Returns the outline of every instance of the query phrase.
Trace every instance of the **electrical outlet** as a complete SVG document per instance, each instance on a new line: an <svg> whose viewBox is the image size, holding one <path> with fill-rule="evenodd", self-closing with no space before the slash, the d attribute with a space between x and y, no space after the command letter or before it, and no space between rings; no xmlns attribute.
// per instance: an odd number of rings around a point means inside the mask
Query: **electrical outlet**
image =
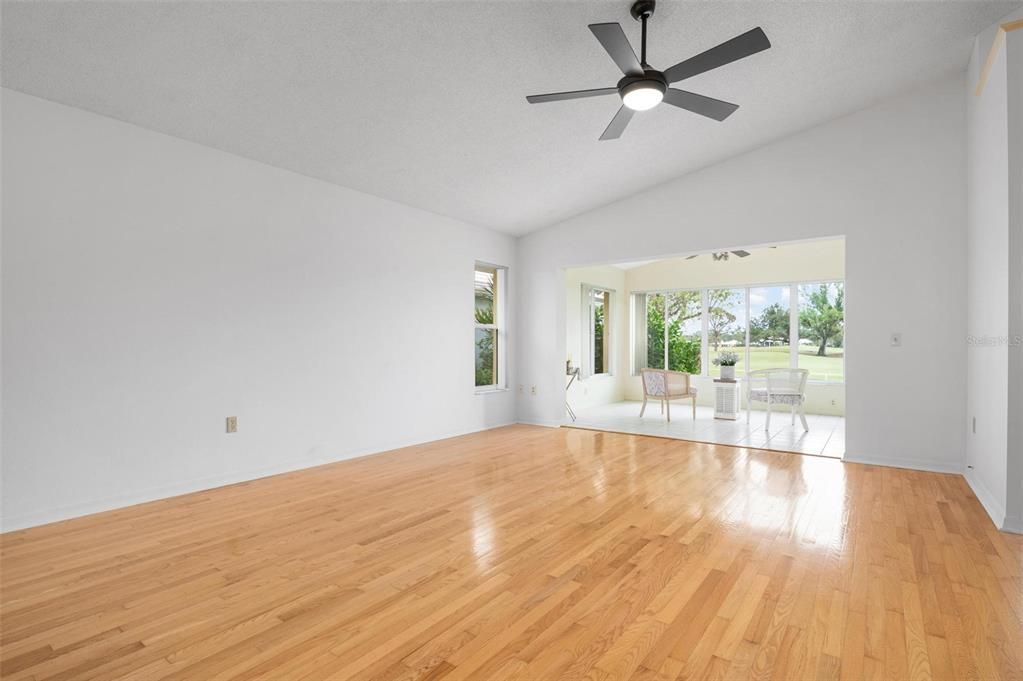
<svg viewBox="0 0 1023 681"><path fill-rule="evenodd" d="M532 385L531 388L531 395L534 395L534 397L537 393L537 389L536 385Z"/></svg>
<svg viewBox="0 0 1023 681"><path fill-rule="evenodd" d="M890 337L890 345L893 347L901 347L902 343L902 336L901 332L893 332Z"/></svg>
<svg viewBox="0 0 1023 681"><path fill-rule="evenodd" d="M237 416L230 416L226 418L226 433L237 433Z"/></svg>

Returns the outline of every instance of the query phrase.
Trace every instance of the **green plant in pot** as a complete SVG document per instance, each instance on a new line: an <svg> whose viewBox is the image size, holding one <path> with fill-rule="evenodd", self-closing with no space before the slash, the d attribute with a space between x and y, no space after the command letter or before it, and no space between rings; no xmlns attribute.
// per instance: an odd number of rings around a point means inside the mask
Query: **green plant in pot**
<svg viewBox="0 0 1023 681"><path fill-rule="evenodd" d="M721 378L727 380L734 380L735 376L735 366L739 360L739 354L729 351L724 351L712 360L714 365L720 366L721 370Z"/></svg>

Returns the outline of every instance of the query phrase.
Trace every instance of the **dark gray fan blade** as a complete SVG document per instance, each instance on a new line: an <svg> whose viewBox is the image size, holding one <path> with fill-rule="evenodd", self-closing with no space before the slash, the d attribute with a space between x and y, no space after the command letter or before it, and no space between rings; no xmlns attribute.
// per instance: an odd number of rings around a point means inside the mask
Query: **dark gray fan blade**
<svg viewBox="0 0 1023 681"><path fill-rule="evenodd" d="M690 260L699 257L699 254L695 255L691 255L687 257L686 256L686 260Z"/></svg>
<svg viewBox="0 0 1023 681"><path fill-rule="evenodd" d="M541 103L607 95L619 93L617 87L604 88L574 91L527 96L527 101L531 103Z"/></svg>
<svg viewBox="0 0 1023 681"><path fill-rule="evenodd" d="M663 101L683 109L720 121L724 120L738 109L738 105L686 91L670 88L665 93Z"/></svg>
<svg viewBox="0 0 1023 681"><path fill-rule="evenodd" d="M643 69L633 49L627 39L619 23L602 23L588 25L591 31L625 75L636 76L643 76Z"/></svg>
<svg viewBox="0 0 1023 681"><path fill-rule="evenodd" d="M619 138L634 114L634 110L622 105L599 139L603 141Z"/></svg>
<svg viewBox="0 0 1023 681"><path fill-rule="evenodd" d="M751 255L748 251L742 250L737 250L735 251L731 251L732 253L741 258L743 258L747 257Z"/></svg>
<svg viewBox="0 0 1023 681"><path fill-rule="evenodd" d="M670 84L705 72L730 63L767 49L772 46L762 28L758 27L691 58L677 64L664 71L664 76Z"/></svg>

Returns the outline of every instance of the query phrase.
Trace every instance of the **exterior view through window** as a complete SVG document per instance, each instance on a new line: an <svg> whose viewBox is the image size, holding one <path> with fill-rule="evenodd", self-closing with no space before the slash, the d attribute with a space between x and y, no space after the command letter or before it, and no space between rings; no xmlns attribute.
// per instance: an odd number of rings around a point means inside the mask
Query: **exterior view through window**
<svg viewBox="0 0 1023 681"><path fill-rule="evenodd" d="M474 285L475 317L475 387L497 386L499 379L498 373L499 369L498 354L499 347L498 308L498 269L478 264L475 269Z"/></svg>
<svg viewBox="0 0 1023 681"><path fill-rule="evenodd" d="M590 303L590 310L591 336L593 345L591 355L593 359L592 373L596 375L610 373L610 352L609 348L611 297L611 291L596 289L592 289L592 297Z"/></svg>
<svg viewBox="0 0 1023 681"><path fill-rule="evenodd" d="M748 287L675 291L658 291L633 294L636 327L635 368L667 368L692 374L717 377L721 368L713 364L714 358L727 351L737 353L736 375L752 370L789 367L809 369L809 380L820 382L845 382L844 317L844 281L831 281Z"/></svg>

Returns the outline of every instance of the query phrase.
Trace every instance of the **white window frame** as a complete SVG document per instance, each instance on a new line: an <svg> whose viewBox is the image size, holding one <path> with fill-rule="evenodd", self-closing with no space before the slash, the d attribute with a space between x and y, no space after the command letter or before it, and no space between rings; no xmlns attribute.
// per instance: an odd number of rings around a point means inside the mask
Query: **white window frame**
<svg viewBox="0 0 1023 681"><path fill-rule="evenodd" d="M507 390L507 338L506 317L507 267L476 260L474 265L473 294L474 327L473 336L473 358L475 367L475 334L477 329L486 329L496 331L496 341L497 345L495 365L497 380L494 384L475 386L476 394L502 391ZM494 324L475 323L475 273L481 269L494 270L495 277Z"/></svg>
<svg viewBox="0 0 1023 681"><path fill-rule="evenodd" d="M668 297L671 293L701 291L701 377L710 379L709 354L709 310L709 290L732 289L745 291L746 333L744 365L748 372L750 364L749 352L751 316L750 291L759 288L789 288L790 343L789 368L798 368L799 356L799 315L800 309L799 286L818 284L842 284L844 293L845 279L808 279L806 280L738 285L716 285L699 289L689 288L655 289L630 291L631 339L632 344L631 361L632 375L638 376L646 361L639 362L639 348L646 345L646 296L661 294L664 298L665 337L664 342L665 349L664 366L668 367L668 333L667 312ZM845 385L847 350L845 343L846 332L843 327L843 381L810 380L810 384L829 385ZM643 298L644 306L635 304L639 297Z"/></svg>
<svg viewBox="0 0 1023 681"><path fill-rule="evenodd" d="M581 297L582 319L586 321L581 324L582 346L583 356L580 368L580 378L603 376L614 376L616 371L616 335L613 328L616 317L614 308L617 300L615 289L606 286L585 283L581 284ZM595 373L593 369L595 357L595 332L594 311L595 307L593 295L595 291L607 292L608 296L605 305L604 331L606 343L605 355L607 372Z"/></svg>

